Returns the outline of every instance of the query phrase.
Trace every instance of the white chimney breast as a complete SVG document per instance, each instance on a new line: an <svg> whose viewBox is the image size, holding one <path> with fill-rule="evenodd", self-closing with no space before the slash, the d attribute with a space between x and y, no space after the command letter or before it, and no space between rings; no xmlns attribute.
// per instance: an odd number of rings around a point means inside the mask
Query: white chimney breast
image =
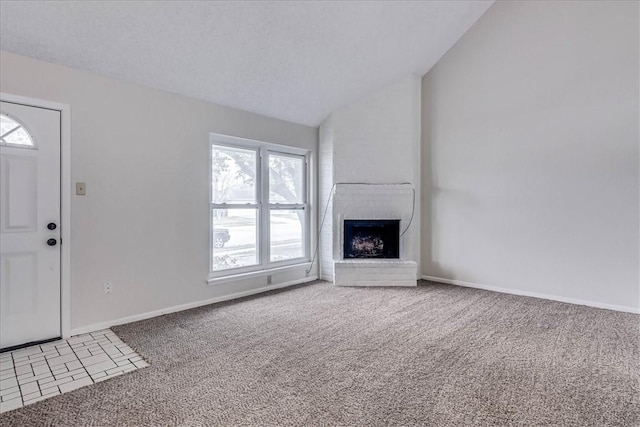
<svg viewBox="0 0 640 427"><path fill-rule="evenodd" d="M420 247L420 115L421 79L412 76L331 114L319 128L319 172L320 216L328 209L324 225L320 234L320 253L321 279L334 281L338 286L416 286L419 275ZM343 223L344 219L400 219L401 233L407 230L400 239L400 260L393 259L343 260Z"/></svg>

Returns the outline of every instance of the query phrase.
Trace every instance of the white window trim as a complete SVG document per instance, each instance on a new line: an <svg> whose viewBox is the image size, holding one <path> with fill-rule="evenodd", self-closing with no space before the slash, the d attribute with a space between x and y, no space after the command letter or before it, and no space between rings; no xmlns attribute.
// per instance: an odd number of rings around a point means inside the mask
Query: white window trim
<svg viewBox="0 0 640 427"><path fill-rule="evenodd" d="M222 276L209 277L207 281L209 285L225 284L231 282L245 280L263 276L299 270L304 271L308 270L311 266L311 262L306 261L299 263L271 268L264 270L258 270L242 273L238 273Z"/></svg>
<svg viewBox="0 0 640 427"><path fill-rule="evenodd" d="M311 189L310 158L311 154L309 150L225 135L211 133L209 141L209 212L210 222L209 233L210 237L209 252L209 275L207 281L210 285L232 281L252 278L271 273L285 272L299 268L309 268L310 264L312 232L311 199ZM258 263L253 265L217 271L213 271L213 220L212 209L243 208L258 208L258 234L257 239ZM212 198L211 180L213 172L212 157L214 145L253 150L257 152L257 167L256 198L256 204L214 204ZM302 257L274 262L269 261L270 255L269 216L272 209L301 209L305 209L305 223L303 233L303 245L305 253ZM303 200L307 203L297 204L269 204L269 182L268 157L270 153L284 156L299 157L304 159L304 191Z"/></svg>

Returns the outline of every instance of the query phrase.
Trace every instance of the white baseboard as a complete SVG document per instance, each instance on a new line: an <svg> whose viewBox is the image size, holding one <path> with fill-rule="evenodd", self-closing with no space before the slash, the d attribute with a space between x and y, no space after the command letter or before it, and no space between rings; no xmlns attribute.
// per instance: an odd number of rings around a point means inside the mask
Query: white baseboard
<svg viewBox="0 0 640 427"><path fill-rule="evenodd" d="M475 283L430 276L422 276L422 279L430 281L459 286L486 290L491 291L516 295L532 297L579 305L581 305L629 313L640 314L640 308L634 307L615 305L558 296L526 291L476 284Z"/></svg>
<svg viewBox="0 0 640 427"><path fill-rule="evenodd" d="M134 322L172 313L199 307L211 304L240 298L277 289L309 282L317 280L317 275L305 278L286 282L240 292L195 302L178 305L162 309L139 314L125 317L119 319L95 323L77 328L71 329L71 335L77 335L96 331L109 328L113 326Z"/></svg>

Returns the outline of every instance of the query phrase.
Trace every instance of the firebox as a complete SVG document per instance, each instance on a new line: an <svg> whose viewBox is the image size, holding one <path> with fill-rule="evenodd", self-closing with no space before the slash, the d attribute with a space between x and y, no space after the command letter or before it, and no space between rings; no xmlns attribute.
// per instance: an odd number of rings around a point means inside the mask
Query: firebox
<svg viewBox="0 0 640 427"><path fill-rule="evenodd" d="M364 258L381 258L396 259L400 258L399 242L400 240L400 220L344 220L344 246L343 259Z"/></svg>

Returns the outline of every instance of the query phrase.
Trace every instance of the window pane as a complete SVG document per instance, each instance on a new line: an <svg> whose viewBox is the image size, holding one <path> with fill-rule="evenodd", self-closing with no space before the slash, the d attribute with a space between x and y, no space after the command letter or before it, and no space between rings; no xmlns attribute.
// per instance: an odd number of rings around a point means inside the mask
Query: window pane
<svg viewBox="0 0 640 427"><path fill-rule="evenodd" d="M300 204L304 204L304 157L295 157L285 156L273 154L269 154L269 203Z"/></svg>
<svg viewBox="0 0 640 427"><path fill-rule="evenodd" d="M15 129L20 127L20 124L16 122L10 118L4 115L0 115L0 137L2 137L9 132Z"/></svg>
<svg viewBox="0 0 640 427"><path fill-rule="evenodd" d="M256 203L256 151L245 149L227 147L214 145L212 152L212 202L217 204L222 203Z"/></svg>
<svg viewBox="0 0 640 427"><path fill-rule="evenodd" d="M3 139L8 144L18 145L31 147L33 144L31 138L24 128L20 128L15 131L10 133Z"/></svg>
<svg viewBox="0 0 640 427"><path fill-rule="evenodd" d="M213 271L217 271L258 264L257 239L257 209L234 208L234 209L213 209L213 234L212 239Z"/></svg>
<svg viewBox="0 0 640 427"><path fill-rule="evenodd" d="M280 210L272 209L270 212L270 261L274 262L296 258L305 257L303 226L305 222L305 211L301 209L299 210Z"/></svg>
<svg viewBox="0 0 640 427"><path fill-rule="evenodd" d="M29 147L34 147L34 144L31 137L28 133L19 123L4 115L0 115L0 140L4 143L14 145Z"/></svg>

